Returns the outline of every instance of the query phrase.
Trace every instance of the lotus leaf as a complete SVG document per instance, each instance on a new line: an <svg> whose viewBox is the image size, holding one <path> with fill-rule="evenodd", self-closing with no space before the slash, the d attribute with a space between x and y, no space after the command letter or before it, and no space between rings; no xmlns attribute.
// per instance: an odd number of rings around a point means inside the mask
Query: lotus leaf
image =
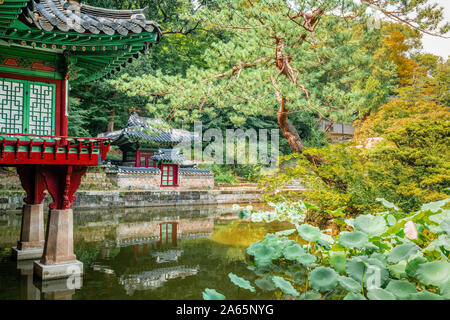
<svg viewBox="0 0 450 320"><path fill-rule="evenodd" d="M353 249L354 248L363 248L368 242L368 235L360 231L354 231L352 232L342 232L338 238L338 242L343 246L347 248Z"/></svg>
<svg viewBox="0 0 450 320"><path fill-rule="evenodd" d="M294 288L291 283L287 281L281 277L278 276L274 276L273 275L272 280L276 286L277 287L284 293L291 296L297 297L300 295L299 294Z"/></svg>
<svg viewBox="0 0 450 320"><path fill-rule="evenodd" d="M255 284L261 289L265 291L271 291L276 289L275 285L271 279L267 278L260 278L256 280L255 279Z"/></svg>
<svg viewBox="0 0 450 320"><path fill-rule="evenodd" d="M251 221L254 222L262 222L263 220L263 212L254 212L256 213L252 213L251 217Z"/></svg>
<svg viewBox="0 0 450 320"><path fill-rule="evenodd" d="M417 269L417 277L420 281L426 285L430 285L439 286L445 284L450 280L450 263L442 260L438 261L420 264Z"/></svg>
<svg viewBox="0 0 450 320"><path fill-rule="evenodd" d="M450 300L450 280L445 283L445 284L440 287L440 294L446 299Z"/></svg>
<svg viewBox="0 0 450 320"><path fill-rule="evenodd" d="M360 293L356 293L350 292L342 299L345 300L368 300Z"/></svg>
<svg viewBox="0 0 450 320"><path fill-rule="evenodd" d="M380 236L387 230L386 223L385 219L381 216L365 215L361 215L354 219L354 225L355 229L365 233L370 237L375 236Z"/></svg>
<svg viewBox="0 0 450 320"><path fill-rule="evenodd" d="M441 222L440 227L445 233L450 236L450 218L447 219Z"/></svg>
<svg viewBox="0 0 450 320"><path fill-rule="evenodd" d="M324 291L330 290L335 288L337 284L338 280L338 275L334 269L322 266L315 269L310 273L308 277L309 283L311 287L317 290Z"/></svg>
<svg viewBox="0 0 450 320"><path fill-rule="evenodd" d="M412 243L403 243L405 244L398 245L392 249L388 256L388 261L392 263L397 263L403 260L407 260L419 250L418 246Z"/></svg>
<svg viewBox="0 0 450 320"><path fill-rule="evenodd" d="M405 271L406 267L406 261L404 260L396 264L388 266L389 271L392 277L399 279L407 276Z"/></svg>
<svg viewBox="0 0 450 320"><path fill-rule="evenodd" d="M226 300L226 297L222 294L218 293L216 290L212 289L206 288L202 294L204 300Z"/></svg>
<svg viewBox="0 0 450 320"><path fill-rule="evenodd" d="M444 300L445 298L437 294L432 293L426 290L423 290L423 291L416 293L410 294L408 297L409 300Z"/></svg>
<svg viewBox="0 0 450 320"><path fill-rule="evenodd" d="M354 227L354 218L349 218L344 220L347 225L351 227Z"/></svg>
<svg viewBox="0 0 450 320"><path fill-rule="evenodd" d="M281 236L286 236L290 235L296 231L296 229L288 229L290 230L285 230L277 232L274 234Z"/></svg>
<svg viewBox="0 0 450 320"><path fill-rule="evenodd" d="M378 201L382 203L383 205L384 206L388 208L392 208L397 211L400 210L394 203L388 201L383 198L376 198L376 201Z"/></svg>
<svg viewBox="0 0 450 320"><path fill-rule="evenodd" d="M307 253L297 258L297 262L298 262L303 265L308 266L310 266L314 264L317 260L317 259L314 255Z"/></svg>
<svg viewBox="0 0 450 320"><path fill-rule="evenodd" d="M423 204L420 210L421 211L426 211L428 210L434 212L438 212L449 200L450 202L450 198L448 198L443 200L429 203L425 204Z"/></svg>
<svg viewBox="0 0 450 320"><path fill-rule="evenodd" d="M251 285L249 281L242 278L232 273L229 273L228 276L233 283L238 286L244 289L250 290L251 292L255 292L255 288Z"/></svg>
<svg viewBox="0 0 450 320"><path fill-rule="evenodd" d="M395 295L388 291L384 289L378 288L369 289L367 295L370 300L396 300L396 299Z"/></svg>
<svg viewBox="0 0 450 320"><path fill-rule="evenodd" d="M384 266L388 265L387 264L387 257L381 253L376 252L372 254L371 254L370 258L379 260L383 265Z"/></svg>
<svg viewBox="0 0 450 320"><path fill-rule="evenodd" d="M361 282L363 278L365 270L365 266L363 262L361 260L354 258L347 260L346 265L346 270L348 275L355 280L359 282Z"/></svg>
<svg viewBox="0 0 450 320"><path fill-rule="evenodd" d="M312 226L308 224L303 224L299 226L297 226L297 230L300 236L305 240L309 242L315 242L320 239L321 232L319 228Z"/></svg>
<svg viewBox="0 0 450 320"><path fill-rule="evenodd" d="M408 262L405 268L406 275L409 277L415 277L417 270L420 264L426 263L427 261L425 258L421 257L416 257L408 261Z"/></svg>
<svg viewBox="0 0 450 320"><path fill-rule="evenodd" d="M346 253L343 251L330 251L330 264L337 272L341 273L345 273L346 269L346 260L347 262Z"/></svg>
<svg viewBox="0 0 450 320"><path fill-rule="evenodd" d="M339 276L338 280L340 285L345 289L348 291L358 293L360 293L362 289L361 284L353 279L348 277L343 276Z"/></svg>
<svg viewBox="0 0 450 320"><path fill-rule="evenodd" d="M253 243L246 249L248 250L246 250L248 254L254 256L255 254L255 250L260 247L264 246L264 243L261 241L257 241Z"/></svg>
<svg viewBox="0 0 450 320"><path fill-rule="evenodd" d="M319 238L318 243L324 247L329 248L335 243L334 238L327 234L323 233L322 233Z"/></svg>
<svg viewBox="0 0 450 320"><path fill-rule="evenodd" d="M408 299L409 295L417 292L416 286L408 281L404 280L391 280L385 289L395 295L398 299L404 300Z"/></svg>
<svg viewBox="0 0 450 320"><path fill-rule="evenodd" d="M309 290L309 291L302 293L299 298L302 300L317 300L321 298L323 296L320 293L314 290Z"/></svg>
<svg viewBox="0 0 450 320"><path fill-rule="evenodd" d="M306 253L302 246L298 244L294 244L287 247L283 250L283 254L286 259L291 260L296 260L300 258L302 256L306 254Z"/></svg>
<svg viewBox="0 0 450 320"><path fill-rule="evenodd" d="M397 221L395 217L392 215L390 214L386 216L386 220L389 226L393 226Z"/></svg>

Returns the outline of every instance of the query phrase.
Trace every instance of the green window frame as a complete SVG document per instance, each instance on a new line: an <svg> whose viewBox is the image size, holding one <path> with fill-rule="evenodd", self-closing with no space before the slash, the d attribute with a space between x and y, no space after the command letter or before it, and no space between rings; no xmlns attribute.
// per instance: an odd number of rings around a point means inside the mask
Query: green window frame
<svg viewBox="0 0 450 320"><path fill-rule="evenodd" d="M55 135L55 118L56 96L56 85L47 83L24 80L20 80L0 77L0 132L5 133L16 134Z"/></svg>

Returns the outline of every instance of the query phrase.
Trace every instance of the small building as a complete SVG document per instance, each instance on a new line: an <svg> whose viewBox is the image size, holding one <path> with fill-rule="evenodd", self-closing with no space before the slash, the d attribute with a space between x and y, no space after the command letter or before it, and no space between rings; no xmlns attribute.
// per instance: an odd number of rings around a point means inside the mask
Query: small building
<svg viewBox="0 0 450 320"><path fill-rule="evenodd" d="M193 189L209 189L214 187L214 176L211 170L197 168L197 164L186 159L180 151L174 147L182 143L190 143L201 138L195 133L180 129L168 128L162 119L146 118L133 113L128 120L126 127L120 130L99 135L102 138L114 139L112 145L117 145L122 152L122 161L108 160L107 175L112 182L122 188L150 190L171 187Z"/></svg>
<svg viewBox="0 0 450 320"><path fill-rule="evenodd" d="M350 142L353 138L355 129L352 124L338 122L334 122L327 120L321 119L323 120L319 120L319 126L320 130L326 132L327 137L331 138L333 144L340 143Z"/></svg>

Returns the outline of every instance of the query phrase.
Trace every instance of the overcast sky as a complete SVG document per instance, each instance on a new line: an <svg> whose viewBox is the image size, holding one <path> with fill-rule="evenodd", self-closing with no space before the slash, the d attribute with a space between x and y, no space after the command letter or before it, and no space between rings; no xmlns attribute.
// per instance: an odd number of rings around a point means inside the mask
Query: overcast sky
<svg viewBox="0 0 450 320"><path fill-rule="evenodd" d="M424 34L422 38L423 47L423 51L429 53L435 54L440 56L446 59L450 56L450 39L446 39L438 37L435 37ZM450 0L435 0L434 2L438 3L440 6L444 7L444 16L446 21L450 23Z"/></svg>

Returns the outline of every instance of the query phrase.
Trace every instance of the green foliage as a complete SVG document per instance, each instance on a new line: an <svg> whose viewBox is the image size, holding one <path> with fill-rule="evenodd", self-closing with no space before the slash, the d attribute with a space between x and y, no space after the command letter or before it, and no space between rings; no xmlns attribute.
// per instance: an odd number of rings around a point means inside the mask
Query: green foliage
<svg viewBox="0 0 450 320"><path fill-rule="evenodd" d="M215 290L213 289L206 288L202 294L204 300L226 300L226 297Z"/></svg>
<svg viewBox="0 0 450 320"><path fill-rule="evenodd" d="M266 191L265 200L279 199L282 195L278 191L294 179L298 181L307 189L300 194L286 195L290 201L300 198L318 205L323 209L323 214L334 216L356 215L362 212L375 213L382 208L374 199L383 199L385 205L392 201L405 211L417 210L423 203L447 198L450 188L450 125L448 108L441 107L431 102L418 102L413 104L396 100L382 107L380 111L366 120L357 133L358 146L351 144L330 145L323 148L308 148L300 155L294 154L280 158L280 172L260 179L260 186ZM379 137L379 142L373 147L366 149L366 138L371 136Z"/></svg>
<svg viewBox="0 0 450 320"><path fill-rule="evenodd" d="M358 225L361 231L343 232L336 236L331 247L322 245L316 233L325 234L323 230L313 228L308 223L297 226L298 235L293 234L291 229L275 234L267 233L263 241L254 242L246 251L252 257L249 261L258 278L255 283L268 291L280 289L283 294L301 299L338 298L360 300L435 299L449 299L450 272L449 251L442 246L433 246L434 239L442 237L442 241L450 240L445 228L441 228L439 223L450 218L450 210L443 208L449 200L426 204L423 209L398 220L392 227L388 228L378 218L386 220L388 216L405 216L404 212L392 203L387 203L391 210L373 215L361 215L357 224L355 219L347 220L349 227ZM289 221L285 213L288 208L298 207L300 213L307 207L302 201L290 204L271 204L280 215L274 220ZM418 227L419 235L416 239L408 239L402 229L406 221L411 221ZM298 236L309 241L308 245L297 242ZM314 257L309 263L304 263L305 257ZM251 212L251 215L262 216L263 212ZM377 226L368 229L370 220ZM242 282L246 287L250 283ZM290 223L297 224L295 219Z"/></svg>
<svg viewBox="0 0 450 320"><path fill-rule="evenodd" d="M241 288L249 290L252 292L255 292L255 288L251 285L249 281L242 278L232 273L229 273L228 276L233 283Z"/></svg>

